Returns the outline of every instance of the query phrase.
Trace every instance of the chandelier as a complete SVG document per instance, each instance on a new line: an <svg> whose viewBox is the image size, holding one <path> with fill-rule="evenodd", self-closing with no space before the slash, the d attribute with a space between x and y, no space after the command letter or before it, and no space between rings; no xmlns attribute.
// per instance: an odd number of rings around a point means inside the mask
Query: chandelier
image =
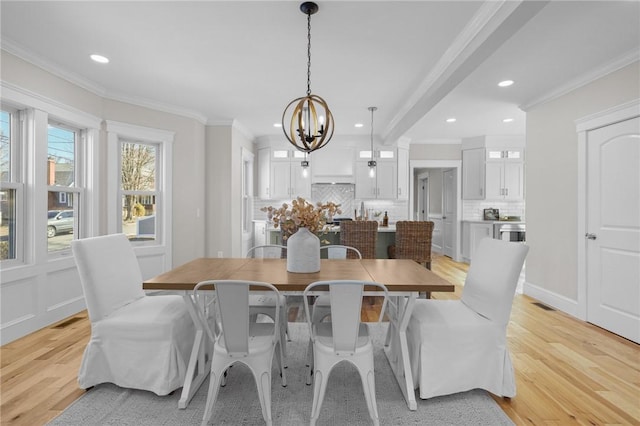
<svg viewBox="0 0 640 426"><path fill-rule="evenodd" d="M299 150L306 153L310 153L323 147L330 141L334 131L334 122L332 114L325 100L321 97L312 93L310 88L311 70L311 15L318 11L318 5L313 2L305 2L300 5L300 10L307 15L307 88L306 96L295 99L288 104L283 113L282 120L282 127L288 141Z"/></svg>

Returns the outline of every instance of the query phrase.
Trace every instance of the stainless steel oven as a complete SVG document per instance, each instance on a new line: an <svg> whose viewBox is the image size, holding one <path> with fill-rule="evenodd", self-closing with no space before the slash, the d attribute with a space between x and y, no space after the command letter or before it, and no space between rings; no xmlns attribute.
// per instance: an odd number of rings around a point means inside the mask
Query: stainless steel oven
<svg viewBox="0 0 640 426"><path fill-rule="evenodd" d="M494 223L494 238L503 240L508 241L518 242L522 242L526 241L526 227L524 223Z"/></svg>

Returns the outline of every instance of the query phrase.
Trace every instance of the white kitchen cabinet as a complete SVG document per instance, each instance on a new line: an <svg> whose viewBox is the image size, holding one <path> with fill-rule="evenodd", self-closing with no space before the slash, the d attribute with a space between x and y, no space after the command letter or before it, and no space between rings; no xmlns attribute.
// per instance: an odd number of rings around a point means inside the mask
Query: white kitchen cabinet
<svg viewBox="0 0 640 426"><path fill-rule="evenodd" d="M271 186L270 177L270 162L271 152L270 148L262 148L258 150L257 160L258 174L258 192L257 196L261 199L270 199L270 190Z"/></svg>
<svg viewBox="0 0 640 426"><path fill-rule="evenodd" d="M502 160L520 162L524 162L524 148L520 147L499 147L495 148L486 148L486 161L498 160Z"/></svg>
<svg viewBox="0 0 640 426"><path fill-rule="evenodd" d="M493 238L493 223L469 222L463 220L462 233L462 255L465 261L469 262L472 261L474 254L480 242L484 238Z"/></svg>
<svg viewBox="0 0 640 426"><path fill-rule="evenodd" d="M467 149L462 151L462 198L469 200L478 200L485 199L485 148L475 148L473 149Z"/></svg>
<svg viewBox="0 0 640 426"><path fill-rule="evenodd" d="M268 162L263 159L264 156L263 149L259 149L259 174L260 186L259 197L265 199L292 199L297 197L310 198L311 194L311 182L309 174L303 177L303 169L300 164L304 159L304 154L296 150L278 149L274 149L264 148L269 153ZM264 182L268 182L267 186Z"/></svg>
<svg viewBox="0 0 640 426"><path fill-rule="evenodd" d="M407 200L409 197L409 150L402 148L398 148L397 153L397 167L398 175L397 180L397 198L400 200Z"/></svg>
<svg viewBox="0 0 640 426"><path fill-rule="evenodd" d="M462 174L463 184L463 199L472 200L522 200L524 196L524 148L518 147L501 147L497 148L479 148L462 150L463 166Z"/></svg>
<svg viewBox="0 0 640 426"><path fill-rule="evenodd" d="M366 161L356 161L356 172L355 199L395 199L397 196L397 166L395 161L377 161L375 173L375 177L370 177L370 169Z"/></svg>
<svg viewBox="0 0 640 426"><path fill-rule="evenodd" d="M486 162L486 199L515 200L520 200L524 198L524 163L520 162L515 162L496 160Z"/></svg>

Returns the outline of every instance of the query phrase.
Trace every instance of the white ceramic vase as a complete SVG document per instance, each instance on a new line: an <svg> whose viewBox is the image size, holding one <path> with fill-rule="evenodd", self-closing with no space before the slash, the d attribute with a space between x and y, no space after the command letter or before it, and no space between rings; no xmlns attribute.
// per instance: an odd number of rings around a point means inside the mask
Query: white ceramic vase
<svg viewBox="0 0 640 426"><path fill-rule="evenodd" d="M290 236L287 240L287 271L295 273L312 273L320 271L320 242L319 238L304 227L300 227L297 232Z"/></svg>

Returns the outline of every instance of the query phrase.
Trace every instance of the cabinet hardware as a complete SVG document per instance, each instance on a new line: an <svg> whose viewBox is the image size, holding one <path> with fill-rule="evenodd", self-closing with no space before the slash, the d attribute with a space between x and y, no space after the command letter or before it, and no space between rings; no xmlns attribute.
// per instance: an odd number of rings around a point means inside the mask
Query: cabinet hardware
<svg viewBox="0 0 640 426"><path fill-rule="evenodd" d="M596 240L597 237L596 234L590 233L586 233L585 236L586 239L592 240Z"/></svg>

